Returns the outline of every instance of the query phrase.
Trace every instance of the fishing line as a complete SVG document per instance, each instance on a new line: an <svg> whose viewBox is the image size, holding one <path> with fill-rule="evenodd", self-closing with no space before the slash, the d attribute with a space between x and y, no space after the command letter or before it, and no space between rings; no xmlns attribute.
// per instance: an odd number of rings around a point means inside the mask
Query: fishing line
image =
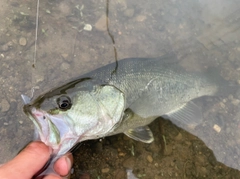
<svg viewBox="0 0 240 179"><path fill-rule="evenodd" d="M37 7L36 18L36 22L35 37L34 52L33 62L32 67L35 68L36 62L37 49L37 45L38 31L39 16L39 0L37 0Z"/></svg>
<svg viewBox="0 0 240 179"><path fill-rule="evenodd" d="M36 81L35 77L34 73L35 75L36 65L37 51L37 47L38 33L39 17L39 1L41 0L37 0L36 15L36 20L35 35L34 50L33 58L32 67L32 84L31 95L30 99L32 100L32 99L34 95L34 90L37 89L37 88L38 87L34 86Z"/></svg>
<svg viewBox="0 0 240 179"><path fill-rule="evenodd" d="M116 49L114 37L111 33L109 29L109 19L108 21L109 15L109 0L106 0L106 22L107 32L112 42L114 51L115 63L116 64L115 68L111 73L111 78L113 74L116 73L118 66L117 50Z"/></svg>

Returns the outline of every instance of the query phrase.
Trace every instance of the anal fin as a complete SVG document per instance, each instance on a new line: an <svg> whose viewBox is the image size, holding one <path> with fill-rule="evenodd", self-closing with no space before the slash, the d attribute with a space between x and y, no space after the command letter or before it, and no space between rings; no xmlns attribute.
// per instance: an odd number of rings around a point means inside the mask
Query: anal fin
<svg viewBox="0 0 240 179"><path fill-rule="evenodd" d="M197 106L194 102L191 101L185 104L180 108L169 113L167 115L174 124L175 121L179 121L178 122L186 125L192 128L193 128L200 124L203 120L202 110L201 107Z"/></svg>
<svg viewBox="0 0 240 179"><path fill-rule="evenodd" d="M124 132L124 134L133 139L139 141L146 143L150 143L153 142L154 138L152 132L148 126L140 126L142 127L138 127L133 129L129 129L128 131Z"/></svg>

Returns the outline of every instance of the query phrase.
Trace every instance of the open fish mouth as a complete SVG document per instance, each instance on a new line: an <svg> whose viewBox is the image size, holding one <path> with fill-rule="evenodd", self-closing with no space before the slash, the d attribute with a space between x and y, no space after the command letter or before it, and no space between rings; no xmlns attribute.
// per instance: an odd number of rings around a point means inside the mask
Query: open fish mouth
<svg viewBox="0 0 240 179"><path fill-rule="evenodd" d="M46 112L36 108L29 105L27 105L24 110L25 112L33 122L35 127L35 138L36 140L40 140L50 147L54 150L54 153L58 153L60 152L62 154L67 152L77 141L79 137L79 136L76 135L74 131L64 119L64 116L60 115L53 115L49 114Z"/></svg>
<svg viewBox="0 0 240 179"><path fill-rule="evenodd" d="M35 138L38 139L39 139L47 145L51 146L54 148L56 148L59 144L61 140L60 132L58 128L51 120L50 116L46 113L43 111L37 109L28 105L28 106L25 107L25 111L34 124L35 128Z"/></svg>

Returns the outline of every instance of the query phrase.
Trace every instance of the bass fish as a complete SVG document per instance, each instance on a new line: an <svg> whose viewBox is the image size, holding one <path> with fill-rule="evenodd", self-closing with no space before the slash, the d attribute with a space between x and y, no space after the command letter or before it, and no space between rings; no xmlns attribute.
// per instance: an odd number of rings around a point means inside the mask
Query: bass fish
<svg viewBox="0 0 240 179"><path fill-rule="evenodd" d="M221 76L210 70L203 72L193 73L185 71L176 60L171 60L176 57L168 54L160 58L129 58L118 61L117 65L114 63L104 66L84 75L79 78L61 86L51 90L32 101L24 105L24 111L34 124L39 138L44 143L52 148L54 152L54 158L56 159L67 152L76 144L85 140L96 139L120 133L123 133L132 138L147 143L153 142L153 135L150 129L147 125L160 116L165 116L173 122L185 124L194 127L202 122L202 109L193 102L194 99L204 96L213 96L221 94L224 90L228 89L228 83Z"/></svg>

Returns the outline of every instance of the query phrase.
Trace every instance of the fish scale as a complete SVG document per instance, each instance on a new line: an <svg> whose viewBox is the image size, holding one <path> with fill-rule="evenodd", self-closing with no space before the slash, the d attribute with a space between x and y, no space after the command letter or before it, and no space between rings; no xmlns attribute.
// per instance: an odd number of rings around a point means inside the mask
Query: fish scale
<svg viewBox="0 0 240 179"><path fill-rule="evenodd" d="M36 127L38 133L46 140L49 136L57 138L50 141L42 141L53 148L54 146L54 161L69 150L79 142L92 139L123 133L136 140L149 143L154 140L152 132L147 125L160 116L165 116L174 123L185 125L193 128L200 124L203 120L201 107L194 103L194 99L204 96L208 96L229 94L230 87L226 81L213 69L202 72L191 73L186 71L179 65L176 57L171 54L158 58L132 58L120 60L117 65L114 63L104 66L86 74L59 87L57 87L42 95L24 106L24 111L33 122ZM48 168L42 175L53 171ZM50 130L41 131L42 128ZM59 104L60 101L65 104Z"/></svg>

